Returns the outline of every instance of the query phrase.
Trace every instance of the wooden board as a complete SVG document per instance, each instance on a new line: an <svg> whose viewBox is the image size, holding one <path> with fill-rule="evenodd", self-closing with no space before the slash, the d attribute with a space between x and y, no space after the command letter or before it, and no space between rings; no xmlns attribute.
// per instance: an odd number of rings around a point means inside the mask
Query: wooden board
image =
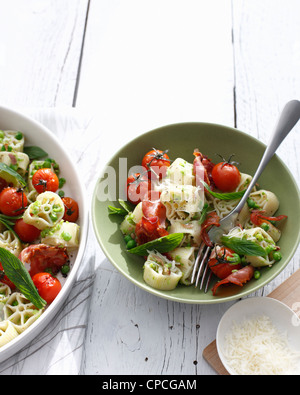
<svg viewBox="0 0 300 395"><path fill-rule="evenodd" d="M278 300L284 303L289 307L294 309L296 304L300 299L300 268L290 277L267 296ZM224 367L218 355L216 344L215 340L204 349L203 354L204 359L221 375L230 375Z"/></svg>

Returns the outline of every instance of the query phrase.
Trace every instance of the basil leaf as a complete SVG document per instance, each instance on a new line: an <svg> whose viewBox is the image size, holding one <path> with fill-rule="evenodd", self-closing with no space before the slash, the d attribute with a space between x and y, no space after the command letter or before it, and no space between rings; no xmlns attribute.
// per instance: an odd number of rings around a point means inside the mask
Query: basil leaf
<svg viewBox="0 0 300 395"><path fill-rule="evenodd" d="M265 256L266 252L264 248L252 241L235 237L222 236L221 241L223 245L231 249L240 255L257 256Z"/></svg>
<svg viewBox="0 0 300 395"><path fill-rule="evenodd" d="M29 157L30 160L32 160L44 158L48 156L48 155L44 150L39 147L35 146L25 146L24 149L24 153L26 153Z"/></svg>
<svg viewBox="0 0 300 395"><path fill-rule="evenodd" d="M168 235L138 246L133 248L127 251L133 254L144 256L148 255L148 251L155 250L161 253L163 253L171 251L175 249L181 242L185 234L181 233L174 233Z"/></svg>
<svg viewBox="0 0 300 395"><path fill-rule="evenodd" d="M0 261L4 270L5 274L15 285L26 298L35 305L36 308L41 309L47 304L45 300L41 298L28 272L21 261L9 251L1 247L0 248Z"/></svg>
<svg viewBox="0 0 300 395"><path fill-rule="evenodd" d="M211 190L208 184L203 181L201 181L207 191L214 197L221 200L232 200L237 199L242 197L246 191L247 190L240 191L238 192L222 193L215 192Z"/></svg>

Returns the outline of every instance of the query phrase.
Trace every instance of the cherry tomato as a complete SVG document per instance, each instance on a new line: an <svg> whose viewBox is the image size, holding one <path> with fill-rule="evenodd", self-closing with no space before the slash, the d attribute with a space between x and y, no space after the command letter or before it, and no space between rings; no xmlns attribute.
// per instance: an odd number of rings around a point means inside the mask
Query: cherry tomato
<svg viewBox="0 0 300 395"><path fill-rule="evenodd" d="M50 305L59 293L62 287L60 281L56 278L52 276L48 273L38 273L33 276L32 280L34 284L37 289L40 296Z"/></svg>
<svg viewBox="0 0 300 395"><path fill-rule="evenodd" d="M136 224L135 233L136 233L137 241L138 245L144 244L150 241L152 241L161 237L166 236L168 235L168 231L164 228L161 226L158 216L153 216L155 217L148 217L150 218L142 217L141 221Z"/></svg>
<svg viewBox="0 0 300 395"><path fill-rule="evenodd" d="M136 174L130 176L127 180L127 198L132 204L136 205L148 197L148 192L151 191L151 181L149 176L148 178L148 174L141 175L140 173L136 173Z"/></svg>
<svg viewBox="0 0 300 395"><path fill-rule="evenodd" d="M0 210L4 215L11 216L16 216L21 215L25 211L27 204L27 198L24 192L23 191L12 187L10 187L3 189L3 190L0 194Z"/></svg>
<svg viewBox="0 0 300 395"><path fill-rule="evenodd" d="M168 151L163 151L154 149L150 151L144 156L144 157L142 161L142 165L145 169L150 170L152 169L159 177L160 178L164 177L166 174L167 169L170 165L170 159L166 152Z"/></svg>
<svg viewBox="0 0 300 395"><path fill-rule="evenodd" d="M0 282L5 284L9 286L12 289L10 290L14 290L16 288L13 282L6 276L2 265L0 261Z"/></svg>
<svg viewBox="0 0 300 395"><path fill-rule="evenodd" d="M69 197L63 197L62 200L64 204L65 208L65 213L63 219L63 220L71 222L76 222L78 218L79 214L79 210L78 203L73 199Z"/></svg>
<svg viewBox="0 0 300 395"><path fill-rule="evenodd" d="M234 264L233 262L230 262L230 258L234 258L234 251L226 247L217 246L213 250L208 263L211 270L219 279L225 279L231 274L233 270L238 270L242 268L242 265L239 263Z"/></svg>
<svg viewBox="0 0 300 395"><path fill-rule="evenodd" d="M213 181L217 188L223 192L231 192L235 191L239 184L241 179L241 174L236 166L228 162L221 162L214 166L212 172L212 177Z"/></svg>
<svg viewBox="0 0 300 395"><path fill-rule="evenodd" d="M26 223L22 218L17 220L14 226L14 230L23 242L27 243L31 243L35 241L40 235L41 231L34 226Z"/></svg>
<svg viewBox="0 0 300 395"><path fill-rule="evenodd" d="M32 183L34 187L38 193L42 193L46 191L56 192L58 190L59 186L59 180L56 174L49 168L42 168L44 169L40 169L35 172L32 178Z"/></svg>

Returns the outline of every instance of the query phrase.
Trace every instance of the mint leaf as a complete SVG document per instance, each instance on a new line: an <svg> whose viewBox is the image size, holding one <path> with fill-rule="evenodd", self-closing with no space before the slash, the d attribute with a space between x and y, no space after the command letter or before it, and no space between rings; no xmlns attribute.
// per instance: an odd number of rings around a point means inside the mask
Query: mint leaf
<svg viewBox="0 0 300 395"><path fill-rule="evenodd" d="M246 190L241 191L237 192L223 193L215 192L211 190L208 184L203 181L201 181L207 191L214 197L221 200L232 200L237 199L242 197L246 191Z"/></svg>
<svg viewBox="0 0 300 395"><path fill-rule="evenodd" d="M252 241L235 237L222 236L221 241L223 245L231 249L240 255L257 256L265 256L266 252L264 248Z"/></svg>
<svg viewBox="0 0 300 395"><path fill-rule="evenodd" d="M113 206L108 206L108 209L109 215L117 215L126 216L128 214L127 210L126 210L122 208L117 208Z"/></svg>
<svg viewBox="0 0 300 395"><path fill-rule="evenodd" d="M29 301L33 303L36 308L41 309L47 304L45 300L41 298L28 272L21 261L17 257L7 250L1 247L0 248L0 261L4 270L5 274L15 285L19 290Z"/></svg>
<svg viewBox="0 0 300 395"><path fill-rule="evenodd" d="M25 146L24 149L24 153L26 153L29 157L30 161L31 160L41 159L47 157L48 155L44 150L39 147L35 146Z"/></svg>
<svg viewBox="0 0 300 395"><path fill-rule="evenodd" d="M171 251L175 249L181 242L185 234L181 233L174 233L168 235L138 246L127 251L133 254L144 256L148 255L148 251L155 250L161 253L163 253Z"/></svg>
<svg viewBox="0 0 300 395"><path fill-rule="evenodd" d="M118 199L119 204L129 213L133 211L132 207L131 207L128 203L121 199Z"/></svg>

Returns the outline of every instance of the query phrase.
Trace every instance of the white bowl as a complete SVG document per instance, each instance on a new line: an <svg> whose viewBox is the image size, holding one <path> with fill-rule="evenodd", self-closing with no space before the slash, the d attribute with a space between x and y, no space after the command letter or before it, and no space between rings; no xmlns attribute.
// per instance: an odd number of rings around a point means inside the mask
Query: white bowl
<svg viewBox="0 0 300 395"><path fill-rule="evenodd" d="M255 297L251 298L248 298L236 303L226 311L219 323L217 331L216 340L217 350L221 361L230 375L238 375L229 365L224 355L225 336L231 331L233 323L240 324L245 320L249 319L255 316L260 316L264 315L270 318L271 321L280 333L286 333L287 335L289 344L293 350L300 352L300 320L296 313L285 304L275 299L268 297Z"/></svg>
<svg viewBox="0 0 300 395"><path fill-rule="evenodd" d="M67 196L71 196L78 202L79 206L80 217L78 222L80 226L80 245L77 252L72 259L72 268L61 291L54 301L38 319L26 330L11 342L0 348L0 362L10 357L24 347L31 341L45 328L58 312L69 293L75 281L77 272L84 252L86 241L88 225L88 214L85 191L71 157L52 132L39 123L15 111L0 106L0 129L5 130L14 130L21 131L25 137L25 145L34 145L42 148L54 159L59 163L62 176L68 181L63 188Z"/></svg>

